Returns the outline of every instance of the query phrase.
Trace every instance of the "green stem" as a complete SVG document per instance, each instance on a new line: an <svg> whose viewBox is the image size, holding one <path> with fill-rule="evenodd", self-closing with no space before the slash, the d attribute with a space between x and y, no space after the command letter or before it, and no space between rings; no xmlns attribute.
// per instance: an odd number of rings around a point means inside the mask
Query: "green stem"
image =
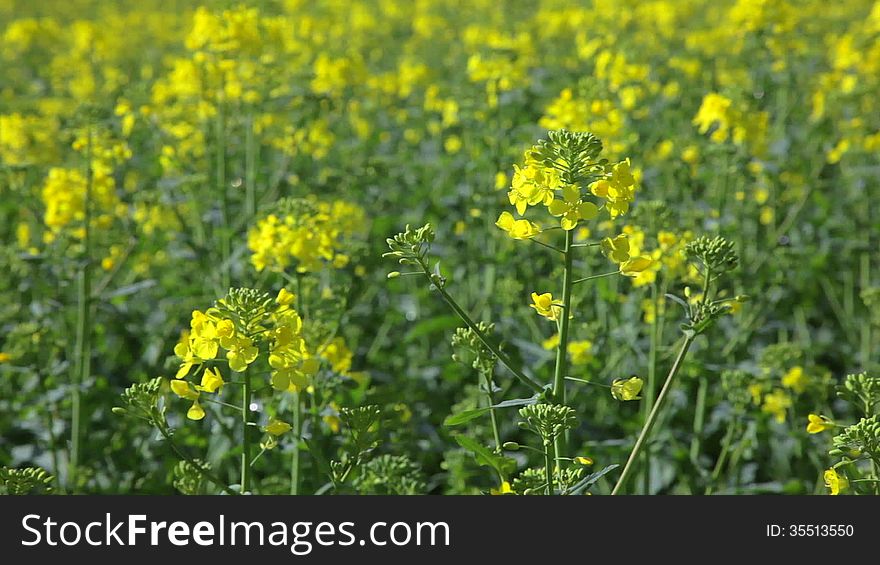
<svg viewBox="0 0 880 565"><path fill-rule="evenodd" d="M707 395L708 383L705 377L701 376L699 381L695 409L693 428L693 434L690 445L689 456L692 463L697 467L700 450L701 438L704 429L706 397Z"/></svg>
<svg viewBox="0 0 880 565"><path fill-rule="evenodd" d="M617 275L621 273L618 269L617 271L609 272L604 273L590 276L575 280L570 284L579 284L588 281L597 279Z"/></svg>
<svg viewBox="0 0 880 565"><path fill-rule="evenodd" d="M301 404L299 392L294 392L292 396L293 408L293 416L292 431L294 442L294 447L291 462L290 482L291 480L290 491L290 495L298 495L300 488L300 452L299 445L301 437Z"/></svg>
<svg viewBox="0 0 880 565"><path fill-rule="evenodd" d="M647 380L643 394L642 409L642 424L646 423L654 402L656 383L656 371L659 337L658 332L659 326L658 322L659 316L659 295L656 280L652 285L651 290L653 309L653 318L649 327L650 339ZM650 450L645 450L643 458L644 480L644 494L650 494L651 476L651 463Z"/></svg>
<svg viewBox="0 0 880 565"><path fill-rule="evenodd" d="M571 249L574 238L573 230L567 230L565 240L562 301L563 305L562 316L559 327L559 344L557 348L557 353L552 392L555 402L562 405L566 404L565 376L567 372L569 332L571 313L571 302L573 282L573 253ZM564 432L555 438L555 452L557 457L566 454L566 438Z"/></svg>
<svg viewBox="0 0 880 565"><path fill-rule="evenodd" d="M545 494L548 495L552 495L554 491L553 464L552 443L548 441L544 441L545 474L546 482L547 482Z"/></svg>
<svg viewBox="0 0 880 565"><path fill-rule="evenodd" d="M231 242L231 216L229 192L226 181L226 129L222 102L218 103L215 122L215 172L217 188L221 196L221 204L222 224L219 228L220 232L221 260L221 285L224 290L229 288L231 280L230 274Z"/></svg>
<svg viewBox="0 0 880 565"><path fill-rule="evenodd" d="M299 391L295 391L292 396L293 408L293 415L292 432L294 440L294 446L291 458L290 485L290 495L298 495L300 491L300 444L302 433L302 404ZM303 308L305 303L303 293L302 275L297 273L295 279L296 304L298 313L303 316Z"/></svg>
<svg viewBox="0 0 880 565"><path fill-rule="evenodd" d="M611 494L614 495L619 493L633 469L634 463L643 447L651 431L664 404L667 395L675 378L681 367L688 351L696 336L687 335L685 338L681 348L671 368L664 384L636 442L625 465L621 475Z"/></svg>
<svg viewBox="0 0 880 565"><path fill-rule="evenodd" d="M82 413L82 386L89 379L91 371L91 299L92 295L91 246L91 206L94 177L92 162L93 142L91 124L87 130L86 163L86 183L84 199L84 222L82 266L78 277L77 292L76 360L71 393L71 443L69 460L68 491L76 491L78 487L78 478L83 430Z"/></svg>
<svg viewBox="0 0 880 565"><path fill-rule="evenodd" d="M210 472L187 455L174 443L170 433L166 430L164 426L157 422L153 422L172 450L178 457L185 461L200 473L204 477L213 483L226 493L232 495L240 494L231 488Z"/></svg>
<svg viewBox="0 0 880 565"><path fill-rule="evenodd" d="M243 375L244 379L242 398L242 411L241 418L243 439L242 440L241 471L241 492L250 492L252 479L251 474L250 407L252 390L251 389L251 381L249 372L246 369Z"/></svg>
<svg viewBox="0 0 880 565"><path fill-rule="evenodd" d="M863 367L867 368L870 362L871 354L872 331L870 318L862 321L861 327L860 346L860 361ZM860 287L863 292L870 287L870 255L866 252L862 252L860 256L860 266L859 270L860 280Z"/></svg>
<svg viewBox="0 0 880 565"><path fill-rule="evenodd" d="M489 410L490 414L492 428L496 451L500 451L501 447L501 443L499 427L497 419L496 409L493 408ZM489 406L495 406L495 399L493 390L492 371L487 371L483 374Z"/></svg>
<svg viewBox="0 0 880 565"><path fill-rule="evenodd" d="M445 290L440 285L434 284L430 271L425 263L420 260L419 264L428 280L440 294L453 311L457 314L482 342L516 378L535 392L539 393L543 393L543 387L520 370L516 368L508 356L504 353L481 331L477 325L470 317Z"/></svg>
<svg viewBox="0 0 880 565"><path fill-rule="evenodd" d="M245 188L246 192L245 199L247 217L252 218L256 213L256 150L253 115L249 115L246 122L245 157Z"/></svg>
<svg viewBox="0 0 880 565"><path fill-rule="evenodd" d="M729 424L722 442L721 451L712 472L710 482L707 486L704 493L706 495L711 495L723 469L727 459L734 434L739 422L737 417L734 417Z"/></svg>

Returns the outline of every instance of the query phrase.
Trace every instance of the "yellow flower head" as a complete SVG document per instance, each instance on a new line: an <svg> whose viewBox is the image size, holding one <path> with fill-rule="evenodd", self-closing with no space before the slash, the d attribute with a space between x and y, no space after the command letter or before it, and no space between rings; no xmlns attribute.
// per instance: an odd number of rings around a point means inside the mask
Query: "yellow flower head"
<svg viewBox="0 0 880 565"><path fill-rule="evenodd" d="M838 495L847 489L849 484L847 478L843 475L839 474L835 469L831 468L826 470L824 473L824 478L825 486L830 489L830 495Z"/></svg>
<svg viewBox="0 0 880 565"><path fill-rule="evenodd" d="M628 401L640 399L639 393L641 392L643 385L643 380L638 377L634 376L627 379L615 379L611 386L611 391L613 398L619 401Z"/></svg>
<svg viewBox="0 0 880 565"><path fill-rule="evenodd" d="M275 418L271 418L267 425L262 428L265 432L271 435L276 437L284 434L288 432L292 429L291 425L283 421L279 420Z"/></svg>
<svg viewBox="0 0 880 565"><path fill-rule="evenodd" d="M621 234L613 238L609 237L604 238L600 243L603 254L615 263L624 263L630 259L630 244L628 238L625 234Z"/></svg>
<svg viewBox="0 0 880 565"><path fill-rule="evenodd" d="M779 424L784 423L786 419L787 409L791 407L792 403L791 397L784 391L780 389L767 394L763 397L762 412L772 415Z"/></svg>
<svg viewBox="0 0 880 565"><path fill-rule="evenodd" d="M802 367L796 366L789 370L782 378L782 384L784 387L792 389L795 393L799 394L803 393L807 389L810 380Z"/></svg>
<svg viewBox="0 0 880 565"><path fill-rule="evenodd" d="M593 357L592 353L593 343L589 340L579 340L577 341L571 341L568 345L568 351L571 357L571 362L575 365L582 365L588 363Z"/></svg>
<svg viewBox="0 0 880 565"><path fill-rule="evenodd" d="M202 420L205 416L205 412L204 410L196 399L193 403L187 412L187 418L191 420L197 421Z"/></svg>
<svg viewBox="0 0 880 565"><path fill-rule="evenodd" d="M562 309L561 308L562 303L559 301L554 301L551 293L538 294L534 292L530 294L533 302L530 306L536 310L538 314L551 320L557 320Z"/></svg>
<svg viewBox="0 0 880 565"><path fill-rule="evenodd" d="M579 189L575 186L571 185L567 185L562 188L563 199L556 198L549 204L548 209L551 215L561 218L561 226L564 230L569 231L575 228L579 220L590 220L595 218L598 214L598 208L594 203L582 201Z"/></svg>
<svg viewBox="0 0 880 565"><path fill-rule="evenodd" d="M171 391L181 398L189 400L197 400L199 397L199 392L193 389L188 381L175 379L171 381L170 385Z"/></svg>
<svg viewBox="0 0 880 565"><path fill-rule="evenodd" d="M591 466L594 462L591 458L587 457L580 456L575 458L575 461L581 465L587 466Z"/></svg>
<svg viewBox="0 0 880 565"><path fill-rule="evenodd" d="M808 423L806 429L807 433L814 434L820 433L829 429L833 429L835 425L833 421L825 416L810 413L808 416Z"/></svg>
<svg viewBox="0 0 880 565"><path fill-rule="evenodd" d="M490 495L502 495L515 494L511 487L510 483L507 481L503 481L500 486L496 489L494 488L490 490Z"/></svg>
<svg viewBox="0 0 880 565"><path fill-rule="evenodd" d="M510 237L514 239L529 239L540 233L541 229L539 225L526 219L515 220L512 214L506 211L503 211L496 222L496 226L507 232Z"/></svg>
<svg viewBox="0 0 880 565"><path fill-rule="evenodd" d="M215 368L207 368L203 373L201 383L195 387L196 390L210 393L214 393L219 391L225 383L219 371Z"/></svg>
<svg viewBox="0 0 880 565"><path fill-rule="evenodd" d="M621 273L627 276L634 277L650 268L655 262L649 257L645 256L636 256L629 259L621 264L620 269Z"/></svg>

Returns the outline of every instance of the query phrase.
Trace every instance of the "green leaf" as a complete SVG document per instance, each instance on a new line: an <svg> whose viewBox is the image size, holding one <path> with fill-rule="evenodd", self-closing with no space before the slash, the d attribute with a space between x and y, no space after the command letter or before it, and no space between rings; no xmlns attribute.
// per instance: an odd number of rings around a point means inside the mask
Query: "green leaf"
<svg viewBox="0 0 880 565"><path fill-rule="evenodd" d="M501 402L492 406L466 410L460 412L449 416L444 420L443 424L448 427L452 427L461 425L489 412L490 410L495 409L513 407L518 407L536 404L538 400L536 395L532 397L524 399L514 399Z"/></svg>
<svg viewBox="0 0 880 565"><path fill-rule="evenodd" d="M496 454L475 440L467 436L457 434L453 436L459 445L473 454L478 464L482 466L489 466L496 470L502 479L506 479L507 475L515 469L516 463L513 459Z"/></svg>
<svg viewBox="0 0 880 565"><path fill-rule="evenodd" d="M606 467L601 470L591 474L586 477L567 490L564 494L573 495L577 495L588 489L602 477L619 466L618 464L613 464Z"/></svg>

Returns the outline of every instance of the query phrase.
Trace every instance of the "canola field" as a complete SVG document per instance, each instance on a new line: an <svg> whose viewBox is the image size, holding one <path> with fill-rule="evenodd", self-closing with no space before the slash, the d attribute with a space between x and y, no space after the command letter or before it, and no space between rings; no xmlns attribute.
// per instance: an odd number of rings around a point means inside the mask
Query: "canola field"
<svg viewBox="0 0 880 565"><path fill-rule="evenodd" d="M476 495L763 494L880 495L880 2L797 0L279 0L232 2L217 0L0 0L0 494L471 494Z"/></svg>

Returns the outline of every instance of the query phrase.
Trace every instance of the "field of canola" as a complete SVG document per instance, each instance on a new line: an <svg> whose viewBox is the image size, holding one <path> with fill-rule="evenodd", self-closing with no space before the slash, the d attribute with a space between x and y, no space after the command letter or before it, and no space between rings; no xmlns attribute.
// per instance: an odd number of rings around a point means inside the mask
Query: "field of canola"
<svg viewBox="0 0 880 565"><path fill-rule="evenodd" d="M880 494L880 2L873 0L584 0L368 0L174 1L0 0L0 493L277 494Z"/></svg>

